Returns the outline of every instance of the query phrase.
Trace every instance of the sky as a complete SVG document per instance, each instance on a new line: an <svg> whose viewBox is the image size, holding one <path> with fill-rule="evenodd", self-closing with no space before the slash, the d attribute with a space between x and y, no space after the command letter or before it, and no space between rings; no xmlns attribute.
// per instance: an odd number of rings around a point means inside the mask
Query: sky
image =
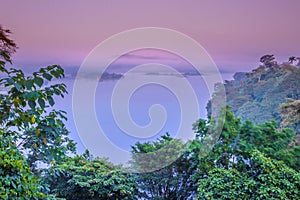
<svg viewBox="0 0 300 200"><path fill-rule="evenodd" d="M7 1L1 0L0 23L6 28L10 29L13 33L12 37L20 48L14 57L15 64L25 66L39 66L54 63L58 63L64 66L79 66L90 51L98 44L112 35L132 28L149 27L160 27L173 29L181 32L193 38L205 48L222 71L232 72L239 71L246 71L256 67L261 56L268 53L273 53L281 62L291 55L299 55L299 46L300 24L298 23L300 2L296 0L280 1L265 0L243 1L236 0L220 1L178 1L174 0L158 1L142 1L138 0L126 1L78 1L74 0L58 1L19 1L15 0Z"/></svg>
<svg viewBox="0 0 300 200"><path fill-rule="evenodd" d="M203 47L216 64L223 78L230 79L235 72L252 70L259 65L259 58L266 54L274 54L279 62L287 61L289 56L300 56L300 22L300 1L296 0L279 1L269 0L260 0L244 1L238 0L216 1L188 0L184 1L170 0L130 0L126 1L106 0L92 0L86 1L70 0L34 1L0 0L0 24L13 32L11 36L19 48L13 56L13 62L15 66L30 71L37 68L53 64L60 64L71 77L65 80L68 87L69 95L63 100L57 99L57 107L66 110L68 114L67 126L71 132L70 137L77 142L79 152L83 152L86 147L81 142L83 138L79 135L73 118L74 102L72 106L72 96L75 92L74 77L79 67L94 48L102 42L114 35L134 28L155 27L171 29L183 33L197 42ZM128 102L132 117L138 125L146 125L152 122L148 114L151 106L158 104L163 105L168 114L167 123L161 130L174 132L183 122L190 131L194 119L182 118L182 111L177 108L182 101L176 94L156 85L147 85L132 94L132 98ZM119 83L115 81L103 81L95 90L95 107L98 120L104 130L108 133L109 140L118 147L126 151L136 142L145 141L137 137L130 137L122 132L115 122L111 107L113 88ZM157 63L174 66L175 70L191 69L188 62L178 55L168 52L150 49L146 49L127 53L120 56L110 67L113 72L122 73L132 69L132 65L138 64ZM189 76L186 80L190 83L196 95L201 116L205 115L205 106L211 94L201 77ZM176 87L178 94L186 89L181 84L182 78L160 71L157 74L154 67L150 73L144 72L136 79L147 80L151 76L158 79L160 77ZM83 120L87 120L84 132L94 143L94 137L89 136L96 128L86 132L85 130L90 128L89 123L90 118L83 116ZM79 111L86 111L84 94L81 98L83 103L79 105ZM98 81L92 76L82 84L89 84L91 80ZM107 48L108 55L117 49ZM103 155L113 159L121 156L117 156ZM119 103L124 103L121 96ZM195 54L194 51L186 54ZM156 68L162 69L161 65ZM150 92L146 92L147 87Z"/></svg>

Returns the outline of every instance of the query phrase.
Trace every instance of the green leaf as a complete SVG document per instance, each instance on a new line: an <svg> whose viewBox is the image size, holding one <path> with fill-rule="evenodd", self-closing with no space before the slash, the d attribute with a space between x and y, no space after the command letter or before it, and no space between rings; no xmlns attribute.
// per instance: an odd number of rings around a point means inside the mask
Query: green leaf
<svg viewBox="0 0 300 200"><path fill-rule="evenodd" d="M39 98L38 101L39 104L42 109L46 108L45 107L45 101L41 98Z"/></svg>
<svg viewBox="0 0 300 200"><path fill-rule="evenodd" d="M27 80L25 84L27 90L30 90L33 86L33 81L31 80Z"/></svg>
<svg viewBox="0 0 300 200"><path fill-rule="evenodd" d="M34 80L35 84L37 84L40 88L42 86L44 81L43 80L43 79L39 77L35 77Z"/></svg>
<svg viewBox="0 0 300 200"><path fill-rule="evenodd" d="M17 90L18 90L19 92L22 87L22 85L18 83L16 83L14 84Z"/></svg>
<svg viewBox="0 0 300 200"><path fill-rule="evenodd" d="M59 78L60 76L60 74L56 71L52 71L50 72L55 78Z"/></svg>
<svg viewBox="0 0 300 200"><path fill-rule="evenodd" d="M52 97L50 96L48 96L48 100L50 105L53 106L55 103Z"/></svg>
<svg viewBox="0 0 300 200"><path fill-rule="evenodd" d="M34 109L36 105L35 101L29 100L28 102L28 106L29 105L31 109Z"/></svg>
<svg viewBox="0 0 300 200"><path fill-rule="evenodd" d="M52 80L52 76L50 74L46 73L44 73L43 76L45 78L49 81L51 81Z"/></svg>
<svg viewBox="0 0 300 200"><path fill-rule="evenodd" d="M14 80L13 79L9 77L9 78L4 79L6 80L8 85L6 86L10 85L13 85L14 84Z"/></svg>

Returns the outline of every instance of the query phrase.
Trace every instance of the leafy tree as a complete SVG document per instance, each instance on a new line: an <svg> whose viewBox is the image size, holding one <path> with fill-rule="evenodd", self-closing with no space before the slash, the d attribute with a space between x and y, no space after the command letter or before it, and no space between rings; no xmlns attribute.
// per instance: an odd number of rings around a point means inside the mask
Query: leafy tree
<svg viewBox="0 0 300 200"><path fill-rule="evenodd" d="M64 76L64 70L58 65L49 66L41 69L28 76L24 74L22 70L14 68L7 68L8 64L12 65L11 55L16 51L16 45L9 37L10 31L5 29L0 26L0 86L1 90L0 95L0 164L0 195L1 199L42 199L51 198L40 191L47 192L47 186L41 183L40 174L41 170L38 166L38 163L51 164L65 160L67 152L74 152L75 148L74 142L68 138L68 131L64 125L65 115L64 111L58 111L50 108L54 105L54 96L57 95L63 97L66 92L66 86L62 84L49 85L48 82L55 78L59 79Z"/></svg>
<svg viewBox="0 0 300 200"><path fill-rule="evenodd" d="M295 56L291 56L292 57L289 57L288 61L291 65L292 64L297 60Z"/></svg>
<svg viewBox="0 0 300 200"><path fill-rule="evenodd" d="M234 117L234 114L230 111L230 107L226 106L223 110L223 114L225 115L225 121L223 125L223 128L220 135L219 140L215 145L212 152L217 154L219 158L217 162L219 164L224 167L228 169L233 156L235 151L237 138L239 131L240 125L240 121L239 119Z"/></svg>
<svg viewBox="0 0 300 200"><path fill-rule="evenodd" d="M124 169L120 166L116 166L104 159L96 158L91 157L88 151L82 155L78 155L73 158L70 158L63 163L52 166L48 171L45 177L45 179L48 183L52 192L57 196L63 198L75 200L105 200L110 199L114 200L121 199L137 199L135 196L136 184L133 178L130 174L126 174Z"/></svg>
<svg viewBox="0 0 300 200"><path fill-rule="evenodd" d="M239 136L239 140L237 144L237 149L245 158L249 153L253 151L253 149L257 149L261 152L274 159L281 160L285 162L288 166L298 170L300 169L300 152L298 146L290 146L290 143L293 141L295 134L291 129L285 129L279 130L277 126L275 121L268 122L260 125L254 126L252 122L246 121L243 125L240 130Z"/></svg>
<svg viewBox="0 0 300 200"><path fill-rule="evenodd" d="M189 160L193 167L195 167L199 169L200 170L195 170L196 174L192 174L192 179L196 182L198 181L196 181L199 177L206 176L209 170L215 166L215 162L216 156L211 153L211 151L214 146L215 141L219 140L219 138L216 139L211 137L213 135L209 133L213 130L212 129L214 122L212 118L208 118L208 120L204 119L200 119L196 121L193 125L193 130L196 135L196 139L194 139L191 143L188 148L189 158Z"/></svg>
<svg viewBox="0 0 300 200"><path fill-rule="evenodd" d="M26 157L32 172L37 173L37 163L42 163L49 164L54 161L59 161L65 156L68 151L75 151L75 143L67 137L69 133L64 124L65 116L65 112L56 110L51 108L54 104L54 96L58 95L62 97L67 93L65 84L46 85L54 78L60 78L64 77L64 70L58 65L49 66L41 69L31 75L26 76L22 70L14 68L7 69L6 64L11 62L10 54L14 52L16 47L12 40L6 38L9 30L0 29L1 52L0 71L1 75L0 82L0 86L3 90L0 94L0 127L8 131L14 131L12 136L18 148Z"/></svg>
<svg viewBox="0 0 300 200"><path fill-rule="evenodd" d="M36 177L31 174L30 169L26 161L23 156L16 147L12 136L15 133L1 129L0 132L0 198L4 200L17 199L31 199L46 198L46 195L40 192L42 188Z"/></svg>
<svg viewBox="0 0 300 200"><path fill-rule="evenodd" d="M226 118L223 129L220 136L206 158L200 160L198 177L205 177L210 169L214 167L228 168L232 167L247 170L247 163L251 152L255 149L257 149L273 159L282 160L289 166L297 170L300 169L300 148L296 145L291 146L295 133L290 129L278 129L277 125L275 121L268 122L260 125L255 126L252 122L247 121L243 124L240 124L239 119L236 119L228 107L222 111L226 111ZM205 139L208 135L209 126L212 126L213 123L205 120L199 120L194 125L195 132L200 135L201 146L204 146L206 141Z"/></svg>
<svg viewBox="0 0 300 200"><path fill-rule="evenodd" d="M294 134L291 130L285 129L278 131L275 121L255 126L250 121L241 126L229 126L225 121L225 127L235 127L238 133L235 138L225 137L221 134L220 140L213 148L207 157L200 159L198 166L199 170L193 176L194 179L199 181L198 194L197 199L254 199L296 199L300 191L299 183L300 173L289 167L285 163L295 168L296 164L299 163L299 151L291 153L293 148L289 148L288 145L292 139ZM226 146L235 147L232 152L229 167L218 164L220 159L220 152L227 148ZM198 130L205 133L208 128L209 123L202 123L206 120L200 120L201 123L197 123L197 125L202 124ZM253 150L257 148L268 154L267 157L258 151ZM293 160L293 165L288 161ZM230 143L233 145L225 145ZM230 120L233 122L237 120ZM235 123L228 123L233 125ZM221 145L223 143L225 146Z"/></svg>
<svg viewBox="0 0 300 200"><path fill-rule="evenodd" d="M251 169L245 172L241 172L233 168L228 169L220 168L214 168L209 172L207 177L199 180L199 183L197 199L263 199L297 199L300 194L300 173L286 166L283 162L274 160L266 157L258 151L254 151L251 155L249 164Z"/></svg>
<svg viewBox="0 0 300 200"><path fill-rule="evenodd" d="M198 199L273 199L296 199L300 193L300 186L299 181L300 175L297 171L299 168L299 162L300 152L298 147L292 148L288 146L293 139L294 133L291 129L285 129L279 130L275 121L268 122L260 125L255 126L252 122L248 121L241 125L238 118L237 120L228 107L223 110L226 114L226 118L223 129L218 140L207 157L201 158L198 164L198 171L192 175L194 180L198 180ZM207 138L209 127L213 123L209 123L205 120L199 120L194 126L195 132L201 135L201 142L206 140L202 138Z"/></svg>
<svg viewBox="0 0 300 200"><path fill-rule="evenodd" d="M200 138L201 148L200 152L197 154L202 156L206 154L208 155L200 162L202 172L209 170L213 166L224 167L228 169L232 164L236 147L237 138L239 133L240 125L240 120L234 117L233 113L230 111L230 107L227 106L221 110L221 114L219 118L225 121L219 128L214 119L209 118L208 120L199 119L197 122L193 124L193 129L197 135L198 140ZM212 135L214 137L218 136L219 137L211 139ZM213 133L217 131L221 133L219 134ZM205 153L202 151L210 151L209 153Z"/></svg>
<svg viewBox="0 0 300 200"><path fill-rule="evenodd" d="M138 143L132 147L132 158L133 156L132 166L141 173L136 174L136 180L139 188L138 195L140 199L183 199L192 199L195 197L196 185L191 176L196 168L197 164L193 163L189 156L190 155L189 151L193 151L192 146L189 150L179 139L174 139L168 134L161 136L161 138L154 142ZM141 154L147 154L146 160ZM169 161L173 161L170 164Z"/></svg>
<svg viewBox="0 0 300 200"><path fill-rule="evenodd" d="M243 185L245 181L243 175L242 177L241 173L234 169L230 168L231 169L218 168L214 168L210 170L205 178L199 180L198 191L197 199L238 199L242 197L243 198L247 199L247 197L239 190L245 185Z"/></svg>
<svg viewBox="0 0 300 200"><path fill-rule="evenodd" d="M223 128L218 138L216 140L214 132L220 130L219 126L215 128L217 119L208 118L207 120L201 119L193 124L193 129L196 134L196 139L190 142L186 147L184 152L180 158L170 165L158 170L147 173L137 174L137 181L139 189L139 197L143 199L185 199L194 198L196 184L198 181L198 199L264 199L273 198L282 199L295 198L299 193L299 173L294 169L299 170L299 161L300 153L299 148L288 146L293 139L294 133L291 129L285 129L279 130L275 121L268 122L260 125L255 125L248 121L241 125L239 118L235 118L229 107L222 109L222 115L226 116ZM158 141L151 143L138 143L133 148L133 153L149 153L155 152L171 142L180 144L180 141L174 140L168 135L161 137ZM133 154L134 164L138 164L142 169L158 163L164 163L168 156L153 153L153 158L149 160L142 160L142 162ZM188 184L181 188L175 187L184 182ZM291 192L289 188L293 188Z"/></svg>
<svg viewBox="0 0 300 200"><path fill-rule="evenodd" d="M260 58L260 62L264 64L267 68L271 69L278 64L276 62L275 59L275 58L273 54L272 55L268 54L265 55Z"/></svg>

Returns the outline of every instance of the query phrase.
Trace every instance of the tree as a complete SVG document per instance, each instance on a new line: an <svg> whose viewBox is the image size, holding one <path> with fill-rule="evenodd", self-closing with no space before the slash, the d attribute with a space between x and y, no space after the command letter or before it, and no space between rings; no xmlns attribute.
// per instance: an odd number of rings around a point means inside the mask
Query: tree
<svg viewBox="0 0 300 200"><path fill-rule="evenodd" d="M228 169L220 168L214 168L209 172L207 177L199 180L197 199L263 199L298 199L300 192L300 173L286 166L283 162L274 160L266 157L260 152L255 150L251 154L249 165L251 169L245 172L241 172L233 168Z"/></svg>
<svg viewBox="0 0 300 200"><path fill-rule="evenodd" d="M192 175L198 164L193 165L192 160L189 156L190 155L189 150L194 150L191 148L187 149L179 139L173 139L168 133L162 136L156 141L152 143L148 142L144 143L138 143L132 147L132 154L133 160L132 162L133 168L137 169L141 173L136 174L136 180L139 189L138 193L139 199L176 199L181 200L192 199L195 197L196 185L192 179ZM151 159L146 159L139 154L143 154L152 155ZM156 169L155 171L151 170L142 171L142 169ZM178 150L181 149L181 156L178 155ZM171 163L167 162L171 160L173 161Z"/></svg>
<svg viewBox="0 0 300 200"><path fill-rule="evenodd" d="M240 126L240 120L234 117L233 113L230 111L230 107L226 106L222 110L220 118L222 119L225 115L225 121L222 129L216 127L215 123L216 119L209 118L207 121L202 119L198 120L194 125L194 130L197 134L201 133L201 137L200 144L197 151L191 152L190 158L197 157L199 158L197 164L197 169L195 174L193 174L193 178L195 181L207 177L211 169L216 168L222 168L229 169L238 162L237 157L237 149L236 149L239 136ZM209 132L221 131L222 132L218 135L219 137L212 140L210 139L211 135L217 135ZM211 143L213 140L214 144Z"/></svg>
<svg viewBox="0 0 300 200"><path fill-rule="evenodd" d="M52 166L47 172L45 179L48 183L52 192L58 197L75 200L87 200L128 199L137 199L135 195L136 185L134 178L130 174L126 174L124 169L120 166L116 166L104 159L96 158L91 157L87 150L83 155L78 155L73 158L70 158L63 163Z"/></svg>
<svg viewBox="0 0 300 200"><path fill-rule="evenodd" d="M288 145L293 141L295 134L291 129L285 129L279 130L275 121L268 122L260 125L254 126L252 122L246 121L242 126L240 130L239 136L239 140L237 144L237 149L239 152L239 154L243 156L243 159L246 159L251 152L256 149L263 153L267 156L274 159L283 161L286 165L299 171L300 167L300 151L299 147L295 146Z"/></svg>
<svg viewBox="0 0 300 200"><path fill-rule="evenodd" d="M205 158L200 158L198 165L198 169L192 176L194 180L198 180L198 199L266 199L270 198L287 199L291 199L296 198L300 191L299 185L298 181L300 177L298 172L300 160L299 161L300 153L299 148L289 148L289 144L292 140L294 135L293 131L289 129L278 130L275 121L268 122L261 125L254 126L252 122L247 121L241 125L239 119L235 118L228 106L222 110L226 115L224 127L218 139L212 149ZM194 130L199 136L201 142L205 142L205 139L208 135L210 128L213 124L211 119L207 120L198 120L194 125ZM265 153L263 155L258 150ZM189 157L194 157L193 154Z"/></svg>
<svg viewBox="0 0 300 200"><path fill-rule="evenodd" d="M260 62L264 64L266 67L266 68L271 69L278 64L276 63L275 58L273 54L272 55L268 54L265 55L260 58Z"/></svg>
<svg viewBox="0 0 300 200"><path fill-rule="evenodd" d="M226 115L224 126L219 138L215 142L215 144L205 159L201 159L199 167L201 169L198 175L200 177L205 177L210 168L215 167L228 168L233 167L247 170L247 161L253 149L257 149L271 158L284 161L288 166L298 170L300 169L300 150L299 146L291 145L294 139L295 133L290 129L279 129L275 121L267 122L256 126L250 121L240 124L239 119L235 118L228 106L223 112L225 111ZM195 132L200 135L201 147L205 146L207 135L209 137L208 130L214 130L208 127L213 125L213 123L205 120L198 120L194 125ZM209 149L206 144L206 149Z"/></svg>
<svg viewBox="0 0 300 200"><path fill-rule="evenodd" d="M288 61L291 65L292 64L297 60L295 56L291 56L292 57L289 57Z"/></svg>
<svg viewBox="0 0 300 200"><path fill-rule="evenodd" d="M207 120L200 119L193 125L193 129L198 136L196 137L201 138L202 153L205 149L205 151L210 151L205 159L205 165L209 166L213 165L217 165L221 167L229 168L232 163L233 158L236 146L236 143L240 127L240 120L234 117L234 115L231 111L229 106L225 106L227 107L222 108L221 113L218 119L214 119L210 118ZM224 123L217 123L218 120L224 120ZM223 124L220 128L218 124ZM216 134L215 132L220 132L220 134ZM210 164L207 163L209 160Z"/></svg>
<svg viewBox="0 0 300 200"><path fill-rule="evenodd" d="M231 169L218 168L214 168L209 171L208 175L204 178L199 180L198 187L198 192L197 199L238 199L242 197L243 198L247 199L247 195L246 197L239 188L243 187L244 180L245 181L243 176L237 170L230 168Z"/></svg>
<svg viewBox="0 0 300 200"><path fill-rule="evenodd" d="M4 200L17 199L41 199L47 197L41 191L42 187L41 183L31 174L30 169L26 161L23 156L16 147L12 135L15 134L4 129L1 129L0 132L0 198Z"/></svg>
<svg viewBox="0 0 300 200"><path fill-rule="evenodd" d="M240 126L240 120L234 116L234 115L231 111L229 106L226 106L223 110L223 112L225 116L225 120L221 134L219 140L214 147L213 152L217 153L219 157L219 159L217 162L223 166L228 169L230 165L232 158L233 158L235 149Z"/></svg>
<svg viewBox="0 0 300 200"><path fill-rule="evenodd" d="M69 151L74 152L75 148L74 142L68 138L68 131L64 125L65 115L65 111L59 111L50 108L54 105L54 96L58 95L62 97L67 93L65 84L46 85L47 80L49 82L55 78L59 79L64 77L64 70L58 65L49 66L41 69L31 75L26 76L22 70L14 68L7 69L6 64L11 62L10 55L15 51L16 47L15 43L7 37L10 31L0 28L1 53L0 70L1 75L0 82L0 88L5 88L0 94L0 127L8 131L13 131L13 140L15 144L25 157L31 169L34 173L38 173L37 163L42 163L49 164L55 161L59 162Z"/></svg>
<svg viewBox="0 0 300 200"><path fill-rule="evenodd" d="M295 198L299 193L299 173L295 170L299 169L300 148L288 146L293 139L294 133L291 129L285 129L279 130L274 121L255 126L252 122L246 121L243 125L237 117L236 119L228 106L222 109L220 117L225 116L225 121L222 131L216 122L220 119L209 118L206 120L200 119L193 125L193 129L196 135L196 139L188 143L181 157L170 165L158 170L152 172L137 174L136 178L139 190L138 196L142 199L190 199L195 198L195 188L198 182L198 199L238 199L242 198L249 199L262 199L275 198L282 199ZM155 142L151 143L137 143L133 148L133 164L144 169L155 166L165 162L171 156L168 154L158 154L154 153L171 143L175 146L180 146L181 142L170 137L170 135L165 135ZM153 153L153 157L147 161L141 157L135 157L135 153ZM220 137L216 138L214 132L221 130ZM181 183L188 183L183 188ZM171 147L168 152L174 152ZM293 188L291 192L289 188Z"/></svg>
<svg viewBox="0 0 300 200"><path fill-rule="evenodd" d="M0 26L0 86L1 90L0 95L0 127L1 131L0 160L0 171L1 175L0 194L2 199L28 199L47 198L41 191L46 191L47 187L41 183L39 175L42 169L38 167L38 163L52 164L56 162L60 162L66 158L66 153L75 151L75 145L73 141L68 138L68 131L64 125L65 113L51 108L54 104L54 96L58 95L62 97L67 93L65 84L46 85L46 82L50 82L54 77L58 79L64 77L64 71L60 66L56 65L45 67L30 75L26 76L22 70L14 68L7 68L7 64L12 64L11 56L16 50L16 45L9 37L10 31L5 29Z"/></svg>
<svg viewBox="0 0 300 200"><path fill-rule="evenodd" d="M64 84L59 84L47 86L44 86L45 80L51 81L52 77L59 78L63 77L63 69L59 66L55 65L40 69L38 72L34 72L32 76L25 76L21 70L14 69L6 70L4 67L2 71L5 76L0 79L0 86L4 86L6 89L5 93L0 94L0 126L9 130L15 130L15 138L16 144L21 151L26 155L28 162L32 169L36 169L36 165L38 161L49 164L54 160L58 161L65 155L67 151L75 151L75 146L73 141L68 138L68 131L64 124L64 119L66 121L65 112L52 109L49 108L54 105L53 95L57 95L64 96L66 89Z"/></svg>

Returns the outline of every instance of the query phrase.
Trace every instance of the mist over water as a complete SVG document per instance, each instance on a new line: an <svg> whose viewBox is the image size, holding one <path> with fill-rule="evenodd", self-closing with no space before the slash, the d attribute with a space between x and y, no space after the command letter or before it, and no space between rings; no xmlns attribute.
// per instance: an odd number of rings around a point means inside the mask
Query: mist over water
<svg viewBox="0 0 300 200"><path fill-rule="evenodd" d="M153 141L154 140L167 132L171 134L171 136L175 136L180 125L180 121L186 119L181 119L181 110L180 105L174 94L169 90L161 85L153 84L148 84L141 87L136 90L131 97L129 104L129 112L132 119L138 126L145 126L150 123L149 110L153 105L158 104L162 106L165 110L167 115L166 123L158 133L144 133L153 136L145 139L133 137L128 135L119 129L113 117L111 107L111 100L112 92L118 80L106 80L104 81L99 81L95 96L95 108L98 121L109 140L119 147L127 151L137 142ZM60 98L56 98L55 108L58 109L65 110L67 113L68 121L65 123L70 131L70 137L76 141L79 152L83 152L85 148L81 142L72 116L72 94L74 79L68 75L68 70L67 70L66 78L62 80L67 86L69 92L64 99ZM205 83L201 76L189 76L185 77L191 85L195 93L199 103L199 111L200 115L199 118L206 118L206 112L205 108L208 100L209 100L209 93ZM136 74L136 76L131 78L142 78L146 76L159 76L157 75L141 74ZM159 75L171 81L175 78L170 79L170 75ZM85 109L85 105L81 105L81 109ZM192 122L190 122L191 126L191 133L192 131ZM84 90L82 93L84 99ZM181 77L174 77L176 78L180 79ZM177 86L180 90L180 85Z"/></svg>

